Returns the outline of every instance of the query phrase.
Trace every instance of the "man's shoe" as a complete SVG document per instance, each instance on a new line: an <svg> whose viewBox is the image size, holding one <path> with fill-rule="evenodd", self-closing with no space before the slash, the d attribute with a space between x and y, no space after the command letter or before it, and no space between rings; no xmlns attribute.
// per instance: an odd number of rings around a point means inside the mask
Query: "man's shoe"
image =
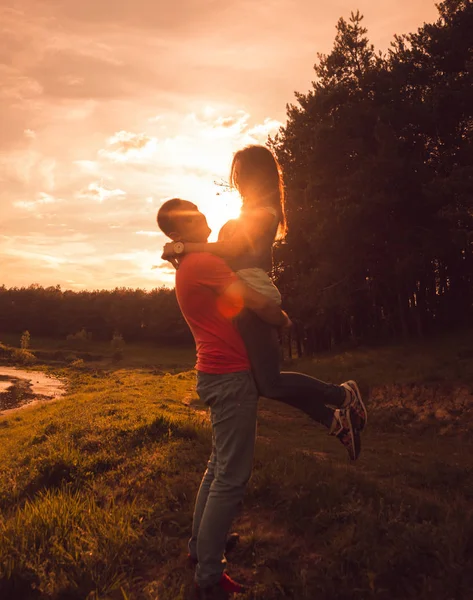
<svg viewBox="0 0 473 600"><path fill-rule="evenodd" d="M331 428L328 434L337 437L347 450L350 458L353 461L357 459L361 451L360 430L354 427L352 421L358 417L352 407L346 407L348 408L336 409L334 412L334 416Z"/></svg>
<svg viewBox="0 0 473 600"><path fill-rule="evenodd" d="M216 584L209 587L201 587L196 584L196 596L197 600L228 600L232 594L239 594L247 592L247 588L232 579L225 573L223 573L220 581Z"/></svg>
<svg viewBox="0 0 473 600"><path fill-rule="evenodd" d="M361 432L365 428L368 419L367 410L362 398L359 388L356 382L352 380L350 380L341 384L348 392L350 396L350 400L346 406L348 406L352 408L356 414L356 418L353 419L353 425Z"/></svg>
<svg viewBox="0 0 473 600"><path fill-rule="evenodd" d="M240 540L240 536L237 532L232 532L227 538L225 549L225 554L227 554L234 550ZM189 565L193 566L197 565L198 561L197 559L188 554L187 559Z"/></svg>

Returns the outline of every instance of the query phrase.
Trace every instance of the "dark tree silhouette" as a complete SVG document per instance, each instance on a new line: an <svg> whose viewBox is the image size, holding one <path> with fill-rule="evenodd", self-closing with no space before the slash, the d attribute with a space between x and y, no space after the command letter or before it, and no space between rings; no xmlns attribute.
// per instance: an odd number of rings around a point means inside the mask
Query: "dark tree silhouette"
<svg viewBox="0 0 473 600"><path fill-rule="evenodd" d="M174 291L164 288L148 291L119 288L112 291L61 291L59 286L45 288L35 285L25 288L12 288L0 287L0 333L17 333L28 329L32 336L63 337L80 332L83 328L94 340L111 340L114 333L119 332L127 342L138 341L152 341L160 343L191 343L191 338L187 326L179 310Z"/></svg>
<svg viewBox="0 0 473 600"><path fill-rule="evenodd" d="M416 34L397 36L386 57L374 52L359 13L352 13L350 20L339 19L333 51L327 56L319 55L312 87L306 94L296 93L297 105L287 105L288 122L269 143L278 155L286 175L288 234L286 242L276 249L275 279L282 289L289 311L306 324L305 343L308 352L342 342L374 341L418 334L471 322L473 297L472 272L473 193L473 89L472 70L473 48L473 3L452 0L439 4L439 20L423 26Z"/></svg>

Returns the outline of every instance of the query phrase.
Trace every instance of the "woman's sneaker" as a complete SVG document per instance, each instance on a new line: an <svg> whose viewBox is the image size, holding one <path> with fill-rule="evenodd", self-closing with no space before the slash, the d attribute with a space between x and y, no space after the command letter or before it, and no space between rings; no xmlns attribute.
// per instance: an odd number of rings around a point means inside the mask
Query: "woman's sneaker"
<svg viewBox="0 0 473 600"><path fill-rule="evenodd" d="M353 461L357 459L361 451L361 447L360 430L353 426L353 420L358 418L353 408L350 406L335 410L331 428L328 434L337 437L347 450L350 458Z"/></svg>
<svg viewBox="0 0 473 600"><path fill-rule="evenodd" d="M228 600L232 594L246 593L247 588L232 579L225 573L223 573L220 581L216 584L209 587L201 587L196 584L196 600Z"/></svg>
<svg viewBox="0 0 473 600"><path fill-rule="evenodd" d="M353 425L361 432L366 426L368 417L366 408L364 403L358 386L356 382L352 380L350 380L341 384L349 393L350 399L346 405L347 407L351 407L354 411L356 416L353 420Z"/></svg>

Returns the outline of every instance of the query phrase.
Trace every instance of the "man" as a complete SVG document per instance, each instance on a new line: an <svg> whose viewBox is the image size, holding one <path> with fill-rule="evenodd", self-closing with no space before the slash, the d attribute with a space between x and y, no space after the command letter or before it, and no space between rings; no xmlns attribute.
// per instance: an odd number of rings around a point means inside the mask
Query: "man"
<svg viewBox="0 0 473 600"><path fill-rule="evenodd" d="M273 326L288 326L290 322L286 314L275 304L240 281L223 260L209 253L196 253L183 256L176 274L176 294L182 312L195 338L197 353L197 391L201 399L209 406L212 426L212 452L196 500L189 550L191 558L197 563L195 579L198 598L205 600L224 600L232 593L244 592L244 587L232 580L224 571L226 563L224 553L226 539L251 474L256 434L256 422L258 394L250 369L250 365L244 344L231 319L244 307L251 309ZM176 198L164 203L157 215L159 228L175 242L175 251L178 255L183 242L206 242L210 231L205 217L193 203Z"/></svg>

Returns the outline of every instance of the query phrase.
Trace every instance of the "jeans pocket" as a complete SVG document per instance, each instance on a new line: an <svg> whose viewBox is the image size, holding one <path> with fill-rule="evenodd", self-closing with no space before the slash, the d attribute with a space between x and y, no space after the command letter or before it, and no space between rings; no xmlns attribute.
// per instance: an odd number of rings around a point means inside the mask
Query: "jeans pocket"
<svg viewBox="0 0 473 600"><path fill-rule="evenodd" d="M222 385L220 376L205 374L198 374L196 389L198 395L201 401L205 403L209 407L213 406L221 394Z"/></svg>

